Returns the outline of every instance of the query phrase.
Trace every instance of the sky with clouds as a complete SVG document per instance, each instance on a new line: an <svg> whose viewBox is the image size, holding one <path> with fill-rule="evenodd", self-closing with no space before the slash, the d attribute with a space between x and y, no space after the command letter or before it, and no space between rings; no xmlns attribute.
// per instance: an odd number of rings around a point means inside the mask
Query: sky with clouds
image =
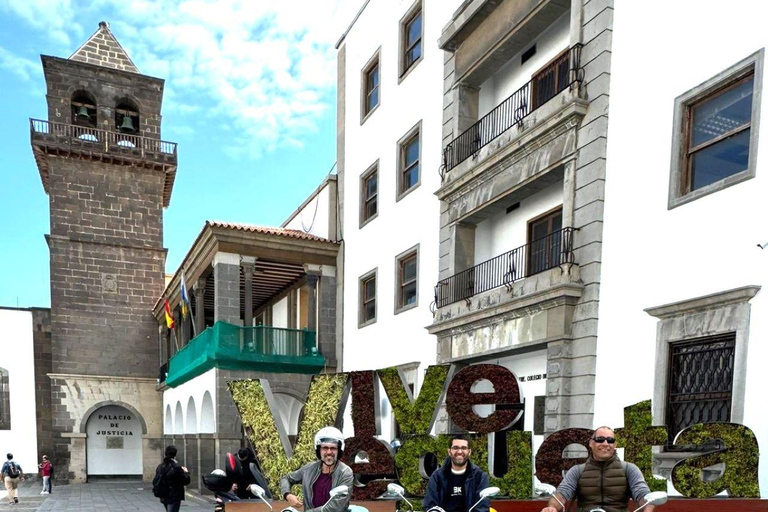
<svg viewBox="0 0 768 512"><path fill-rule="evenodd" d="M278 226L320 183L335 163L336 43L364 0L261 1L215 0L100 0L93 2L70 0L0 0L0 97L7 99L0 120L0 252L0 306L49 307L48 249L43 236L49 232L48 199L43 190L29 144L29 118L46 118L45 87L39 54L69 57L104 21L143 74L165 79L162 139L179 143L179 165L171 203L164 216L165 245L168 249L167 272L174 272L207 219Z"/></svg>

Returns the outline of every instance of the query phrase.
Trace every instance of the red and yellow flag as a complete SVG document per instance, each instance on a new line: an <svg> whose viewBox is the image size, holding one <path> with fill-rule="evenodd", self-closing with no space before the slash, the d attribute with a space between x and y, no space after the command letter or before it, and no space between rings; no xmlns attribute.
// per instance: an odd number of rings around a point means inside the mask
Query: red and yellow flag
<svg viewBox="0 0 768 512"><path fill-rule="evenodd" d="M164 302L164 308L165 318L168 329L172 329L175 328L175 322L171 313L170 307L168 301L167 297Z"/></svg>

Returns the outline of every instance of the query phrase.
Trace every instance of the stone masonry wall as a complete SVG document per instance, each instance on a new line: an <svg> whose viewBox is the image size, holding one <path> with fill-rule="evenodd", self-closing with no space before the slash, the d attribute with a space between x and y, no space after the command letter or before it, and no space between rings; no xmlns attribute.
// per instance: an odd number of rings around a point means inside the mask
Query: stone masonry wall
<svg viewBox="0 0 768 512"><path fill-rule="evenodd" d="M37 434L38 444L38 461L44 454L53 457L54 451L51 398L51 387L49 375L52 371L51 309L32 309L33 325L34 377L35 377ZM52 464L56 465L57 461L53 459Z"/></svg>
<svg viewBox="0 0 768 512"><path fill-rule="evenodd" d="M96 99L97 128L107 130L115 130L115 108L119 100L126 97L135 103L139 110L139 135L156 139L161 139L161 107L164 82L163 80L134 73L60 58L43 56L43 66L46 78L48 106L48 120L52 122L69 123L71 119L71 102L73 94L79 91L86 91Z"/></svg>
<svg viewBox="0 0 768 512"><path fill-rule="evenodd" d="M318 305L318 323L317 327L318 337L318 347L321 355L325 356L326 364L330 367L328 371L334 371L338 364L336 357L336 310L337 281L336 277L322 276L319 284Z"/></svg>

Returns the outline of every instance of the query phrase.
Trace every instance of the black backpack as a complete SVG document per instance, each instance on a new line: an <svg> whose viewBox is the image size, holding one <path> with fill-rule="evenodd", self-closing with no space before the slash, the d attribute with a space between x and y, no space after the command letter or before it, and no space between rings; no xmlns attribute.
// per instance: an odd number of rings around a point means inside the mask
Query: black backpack
<svg viewBox="0 0 768 512"><path fill-rule="evenodd" d="M13 462L9 462L8 472L8 476L11 478L17 478L19 477L21 473L19 467Z"/></svg>
<svg viewBox="0 0 768 512"><path fill-rule="evenodd" d="M168 476L168 467L164 462L157 467L155 476L153 480L153 495L158 498L167 499L170 493L170 482ZM170 468L172 468L171 464Z"/></svg>

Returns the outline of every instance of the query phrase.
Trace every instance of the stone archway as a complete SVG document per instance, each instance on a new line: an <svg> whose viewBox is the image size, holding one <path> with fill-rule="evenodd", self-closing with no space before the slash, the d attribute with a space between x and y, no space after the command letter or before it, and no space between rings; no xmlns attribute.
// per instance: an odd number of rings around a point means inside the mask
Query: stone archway
<svg viewBox="0 0 768 512"><path fill-rule="evenodd" d="M86 467L88 476L139 476L143 475L142 452L142 434L146 432L146 425L143 418L133 409L120 404L110 403L94 407L86 417L84 427L87 435L86 448Z"/></svg>

